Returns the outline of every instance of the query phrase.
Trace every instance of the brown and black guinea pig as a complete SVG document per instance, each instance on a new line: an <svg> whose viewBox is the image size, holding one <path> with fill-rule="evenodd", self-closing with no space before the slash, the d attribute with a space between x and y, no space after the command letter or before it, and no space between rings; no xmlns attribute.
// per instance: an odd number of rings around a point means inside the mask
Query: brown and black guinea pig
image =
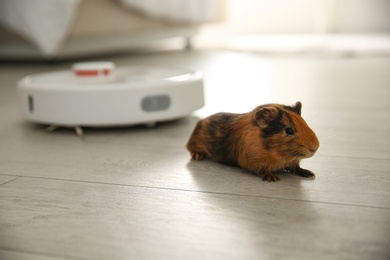
<svg viewBox="0 0 390 260"><path fill-rule="evenodd" d="M258 175L265 181L277 181L281 179L275 173L287 171L305 177L315 177L314 173L299 166L300 160L306 158L313 156L319 147L319 142L314 132L307 124L301 116L301 110L302 106L301 102L296 102L295 106L289 106L278 104L267 104L256 107L253 111L244 114L224 113L217 113L199 121L194 130L186 146L194 160L200 160L208 158L217 162L240 167L248 170Z"/></svg>

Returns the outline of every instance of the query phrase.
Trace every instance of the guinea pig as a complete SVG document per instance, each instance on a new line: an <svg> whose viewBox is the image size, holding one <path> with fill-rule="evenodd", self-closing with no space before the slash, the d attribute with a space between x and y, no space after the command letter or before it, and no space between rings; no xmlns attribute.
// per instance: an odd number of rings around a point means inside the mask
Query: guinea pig
<svg viewBox="0 0 390 260"><path fill-rule="evenodd" d="M242 114L226 113L218 113L210 116L198 122L186 146L194 160L201 160L205 158L221 163L240 167L256 174L266 181L273 182L281 180L275 173L287 171L305 177L315 177L314 173L308 170L301 168L299 164L301 159L312 157L319 147L319 142L316 135L301 116L301 110L302 106L301 102L296 102L295 106L289 106L278 104L267 104L259 106L250 112Z"/></svg>

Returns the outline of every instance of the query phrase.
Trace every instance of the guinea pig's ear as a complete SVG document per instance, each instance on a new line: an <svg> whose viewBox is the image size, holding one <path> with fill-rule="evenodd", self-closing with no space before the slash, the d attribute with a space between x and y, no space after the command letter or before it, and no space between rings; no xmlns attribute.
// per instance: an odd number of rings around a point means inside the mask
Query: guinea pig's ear
<svg viewBox="0 0 390 260"><path fill-rule="evenodd" d="M262 107L264 108L260 108L256 113L256 120L261 129L268 127L270 124L270 122L277 118L278 114L278 110L276 108L272 107Z"/></svg>
<svg viewBox="0 0 390 260"><path fill-rule="evenodd" d="M302 103L299 101L298 100L293 108L299 115L301 115Z"/></svg>

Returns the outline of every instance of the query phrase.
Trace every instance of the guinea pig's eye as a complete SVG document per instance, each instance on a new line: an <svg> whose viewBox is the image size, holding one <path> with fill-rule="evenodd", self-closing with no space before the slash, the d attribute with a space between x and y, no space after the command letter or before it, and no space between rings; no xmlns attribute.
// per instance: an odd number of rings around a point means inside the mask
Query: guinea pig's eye
<svg viewBox="0 0 390 260"><path fill-rule="evenodd" d="M294 130L291 128L286 128L285 130L286 134L291 135L295 134L294 133Z"/></svg>

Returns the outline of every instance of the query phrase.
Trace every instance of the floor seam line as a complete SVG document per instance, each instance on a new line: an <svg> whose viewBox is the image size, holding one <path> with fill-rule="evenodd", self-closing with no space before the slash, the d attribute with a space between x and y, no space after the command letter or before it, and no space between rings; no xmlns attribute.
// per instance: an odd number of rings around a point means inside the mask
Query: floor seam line
<svg viewBox="0 0 390 260"><path fill-rule="evenodd" d="M11 180L8 181L4 183L0 184L0 188L1 187L7 184L17 180L21 178L23 176L17 176Z"/></svg>
<svg viewBox="0 0 390 260"><path fill-rule="evenodd" d="M85 183L104 185L139 188L152 189L165 190L178 191L209 194L224 195L258 198L271 199L279 200L292 201L311 203L316 203L332 205L345 206L359 207L364 208L370 208L377 209L390 210L388 207L372 206L354 204L338 203L322 201L317 201L293 199L276 197L261 196L255 195L240 194L234 193L229 193L210 191L195 190L181 189L162 187L149 186L141 185L128 184L108 183L90 181L76 180L72 180L55 178L43 177L24 176L20 176L15 179L24 178L40 179L53 180L70 182Z"/></svg>

